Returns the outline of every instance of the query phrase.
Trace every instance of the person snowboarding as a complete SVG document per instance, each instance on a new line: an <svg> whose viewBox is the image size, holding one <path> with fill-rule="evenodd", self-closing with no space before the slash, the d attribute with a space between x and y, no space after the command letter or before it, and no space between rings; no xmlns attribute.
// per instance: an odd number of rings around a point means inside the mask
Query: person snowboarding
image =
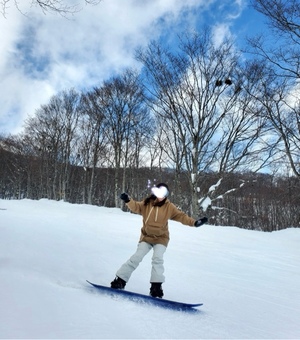
<svg viewBox="0 0 300 340"><path fill-rule="evenodd" d="M165 280L164 273L164 261L163 257L169 242L169 237L168 220L173 220L189 226L199 227L209 221L206 217L196 220L186 214L180 210L167 198L169 194L169 186L164 183L160 183L151 189L152 194L142 201L136 201L130 197L127 193L123 193L119 196L126 204L129 209L133 212L142 215L143 221L140 238L136 252L122 265L116 273L116 277L111 283L111 288L118 289L124 289L132 274L149 251L153 250L151 275L150 280L151 285L150 290L150 296L162 298L163 294L162 284Z"/></svg>

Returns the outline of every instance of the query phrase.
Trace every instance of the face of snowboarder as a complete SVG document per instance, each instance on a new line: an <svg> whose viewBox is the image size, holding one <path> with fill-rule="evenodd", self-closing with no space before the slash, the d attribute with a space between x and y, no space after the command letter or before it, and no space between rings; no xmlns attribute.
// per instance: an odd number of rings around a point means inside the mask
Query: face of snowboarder
<svg viewBox="0 0 300 340"><path fill-rule="evenodd" d="M168 192L169 193L167 188L163 186L159 186L161 187L153 187L151 190L152 192L160 201L164 199L164 198L168 196Z"/></svg>

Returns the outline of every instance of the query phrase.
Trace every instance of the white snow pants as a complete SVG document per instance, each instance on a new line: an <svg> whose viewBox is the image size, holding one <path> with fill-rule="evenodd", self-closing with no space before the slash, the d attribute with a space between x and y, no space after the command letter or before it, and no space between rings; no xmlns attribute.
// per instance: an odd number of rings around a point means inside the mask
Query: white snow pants
<svg viewBox="0 0 300 340"><path fill-rule="evenodd" d="M164 264L163 256L166 250L166 246L159 244L150 244L146 242L140 242L135 253L131 256L127 262L125 262L117 272L116 275L127 282L129 281L130 277L133 272L138 266L148 252L153 248L152 264L152 268L151 273L150 282L159 282L163 283L165 280L164 274L164 269L163 262Z"/></svg>

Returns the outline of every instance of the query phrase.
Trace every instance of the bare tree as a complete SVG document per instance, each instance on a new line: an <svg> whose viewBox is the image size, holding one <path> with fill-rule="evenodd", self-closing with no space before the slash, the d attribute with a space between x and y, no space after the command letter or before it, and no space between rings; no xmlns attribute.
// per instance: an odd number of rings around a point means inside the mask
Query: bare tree
<svg viewBox="0 0 300 340"><path fill-rule="evenodd" d="M103 86L95 89L95 93L99 104L105 118L105 137L109 146L106 162L108 166L112 166L115 170L114 189L115 206L118 207L120 203L119 197L120 189L127 190L128 186L126 183L126 167L138 167L143 154L142 149L147 143L147 141L153 130L152 118L145 103L142 87L137 73L131 70L126 70L121 76L113 77L111 80L104 82ZM119 181L122 177L122 182Z"/></svg>
<svg viewBox="0 0 300 340"><path fill-rule="evenodd" d="M258 60L257 62L263 70L260 94L253 95L261 103L265 116L269 119L269 124L273 129L273 143L269 143L269 151L273 154L274 164L278 167L281 161L281 168L284 163L288 164L295 176L300 177L300 161L299 157L300 143L300 132L299 99L300 55L300 4L298 0L252 0L252 4L254 8L265 16L271 30L271 34L258 36L249 39L250 47L249 52L255 55Z"/></svg>
<svg viewBox="0 0 300 340"><path fill-rule="evenodd" d="M96 171L97 167L102 167L105 163L107 150L104 130L105 128L105 116L97 95L94 90L86 94L82 95L81 102L79 123L78 130L80 137L78 144L78 155L80 159L80 162L84 169L84 183L82 191L83 203L93 204L94 200L96 183Z"/></svg>
<svg viewBox="0 0 300 340"><path fill-rule="evenodd" d="M251 98L242 93L238 56L235 52L230 41L225 41L217 47L213 42L210 31L206 30L199 34L187 35L182 38L179 50L174 52L154 42L150 44L146 50L137 51L137 59L144 64L148 85L149 100L164 132L164 138L161 145L165 149L165 154L173 163L173 167L180 166L180 170L186 171L190 190L192 194L191 214L197 214L199 209L198 203L201 172L216 171L221 172L233 171L243 164L242 160L249 156L254 149L253 145L258 137L257 129L262 123L256 119L252 110L247 109Z"/></svg>
<svg viewBox="0 0 300 340"><path fill-rule="evenodd" d="M25 124L25 134L29 142L37 157L41 158L40 167L40 182L41 188L40 193L40 197L48 197L52 199L62 199L66 200L69 193L70 176L71 164L76 163L76 155L73 154L74 146L77 142L76 132L79 113L78 107L80 96L75 90L65 91L51 98L49 104L41 106L36 112L35 116L28 119Z"/></svg>
<svg viewBox="0 0 300 340"><path fill-rule="evenodd" d="M281 76L299 79L300 75L300 4L298 0L252 0L253 7L267 18L268 22L273 34L266 35L265 33L260 36L249 39L250 45L253 49L251 52L272 64L274 72L277 76Z"/></svg>
<svg viewBox="0 0 300 340"><path fill-rule="evenodd" d="M297 87L293 86L290 82L288 78L275 77L272 69L268 70L268 66L260 64L263 74L259 89L256 93L252 92L251 94L260 106L260 116L268 120L269 132L268 139L265 140L265 144L269 152L270 157L272 161L272 166L283 169L288 167L296 177L300 177L300 104Z"/></svg>

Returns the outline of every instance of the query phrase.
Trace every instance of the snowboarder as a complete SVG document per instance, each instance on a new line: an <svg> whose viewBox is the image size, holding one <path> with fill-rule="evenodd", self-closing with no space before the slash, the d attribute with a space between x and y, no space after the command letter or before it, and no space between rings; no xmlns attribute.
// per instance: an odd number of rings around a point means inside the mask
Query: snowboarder
<svg viewBox="0 0 300 340"><path fill-rule="evenodd" d="M124 288L134 270L135 270L148 252L152 249L153 251L152 261L150 296L162 298L163 294L162 284L165 279L164 274L163 257L167 247L169 240L168 220L172 220L180 222L185 225L199 227L208 221L206 217L196 220L186 214L180 210L172 203L167 199L169 192L168 184L160 183L151 189L152 194L144 200L139 202L134 200L126 193L122 193L120 197L132 212L142 215L143 219L143 225L140 238L136 252L124 263L116 273L116 277L111 283L111 288L120 289Z"/></svg>

